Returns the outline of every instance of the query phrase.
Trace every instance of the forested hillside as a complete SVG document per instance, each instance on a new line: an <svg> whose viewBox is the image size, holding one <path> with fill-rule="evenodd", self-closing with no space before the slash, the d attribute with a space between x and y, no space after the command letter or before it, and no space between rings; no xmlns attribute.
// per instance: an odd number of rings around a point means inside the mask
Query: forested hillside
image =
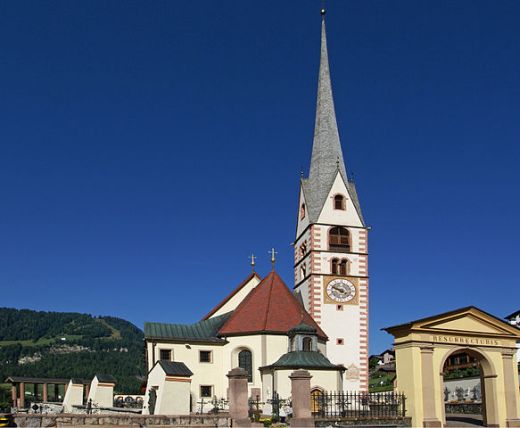
<svg viewBox="0 0 520 428"><path fill-rule="evenodd" d="M143 337L142 331L129 322L115 317L94 317L88 314L72 313L46 312L0 308L0 382L4 381L6 377L11 375L37 377L83 378L90 379L97 373L112 374L117 380L116 391L120 392L139 393L140 378L144 373Z"/></svg>

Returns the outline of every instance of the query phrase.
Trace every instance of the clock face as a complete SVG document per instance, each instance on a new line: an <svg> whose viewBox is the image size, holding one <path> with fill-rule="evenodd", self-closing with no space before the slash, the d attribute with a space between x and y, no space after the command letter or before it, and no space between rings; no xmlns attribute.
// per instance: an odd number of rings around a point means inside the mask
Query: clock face
<svg viewBox="0 0 520 428"><path fill-rule="evenodd" d="M326 291L329 298L336 302L343 303L351 301L356 295L356 288L352 283L347 280L343 279L333 279L327 286Z"/></svg>

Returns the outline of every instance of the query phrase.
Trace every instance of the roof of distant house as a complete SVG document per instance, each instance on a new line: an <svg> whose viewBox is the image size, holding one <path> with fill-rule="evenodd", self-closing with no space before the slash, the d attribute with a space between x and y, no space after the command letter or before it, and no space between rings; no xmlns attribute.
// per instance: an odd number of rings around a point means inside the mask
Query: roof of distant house
<svg viewBox="0 0 520 428"><path fill-rule="evenodd" d="M71 379L69 378L48 378L32 377L14 376L10 376L5 379L5 383L34 383L41 384L45 383L52 384L68 384ZM90 384L90 380L78 379L74 378L72 383Z"/></svg>
<svg viewBox="0 0 520 428"><path fill-rule="evenodd" d="M505 319L510 320L517 317L519 314L520 316L520 310L517 311L505 317Z"/></svg>

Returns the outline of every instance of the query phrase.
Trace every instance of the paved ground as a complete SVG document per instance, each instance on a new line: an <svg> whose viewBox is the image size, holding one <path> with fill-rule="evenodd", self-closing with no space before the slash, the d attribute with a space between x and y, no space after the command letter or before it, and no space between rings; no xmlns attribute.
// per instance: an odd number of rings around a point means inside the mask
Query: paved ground
<svg viewBox="0 0 520 428"><path fill-rule="evenodd" d="M446 417L446 427L468 427L483 426L482 416L477 414L478 415L459 415L448 414Z"/></svg>

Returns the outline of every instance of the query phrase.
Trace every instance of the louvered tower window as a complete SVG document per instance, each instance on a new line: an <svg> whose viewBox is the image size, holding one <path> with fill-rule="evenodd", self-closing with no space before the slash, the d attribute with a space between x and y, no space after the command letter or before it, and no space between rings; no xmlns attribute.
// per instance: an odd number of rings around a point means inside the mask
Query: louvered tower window
<svg viewBox="0 0 520 428"><path fill-rule="evenodd" d="M333 251L350 252L350 237L348 229L341 227L332 227L329 232L329 249Z"/></svg>
<svg viewBox="0 0 520 428"><path fill-rule="evenodd" d="M339 210L345 210L345 199L343 195L336 195L334 198L334 209Z"/></svg>

